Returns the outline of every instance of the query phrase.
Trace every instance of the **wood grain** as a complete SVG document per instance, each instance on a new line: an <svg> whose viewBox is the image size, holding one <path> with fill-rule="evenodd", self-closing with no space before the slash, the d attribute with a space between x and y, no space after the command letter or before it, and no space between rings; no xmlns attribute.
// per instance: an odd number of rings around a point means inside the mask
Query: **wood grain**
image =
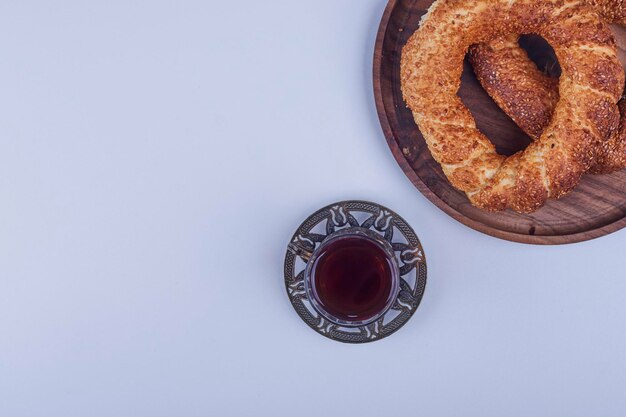
<svg viewBox="0 0 626 417"><path fill-rule="evenodd" d="M560 200L551 200L542 208L533 214L520 214L510 211L491 213L472 207L465 195L452 187L431 155L402 97L399 77L401 50L408 38L417 28L421 17L433 0L390 0L385 11L379 28L374 57L374 86L377 108L382 128L390 148L401 168L422 194L451 217L476 230L500 238L517 242L535 244L566 244L597 238L626 227L626 170L603 176L586 175L575 190ZM509 155L523 148L531 141L497 106L480 86L466 61L459 95L475 117L478 128L490 138L500 153ZM558 74L558 64L551 48L541 38L526 36L521 42L533 60L548 72ZM620 58L626 57L626 29L613 26L620 50Z"/></svg>

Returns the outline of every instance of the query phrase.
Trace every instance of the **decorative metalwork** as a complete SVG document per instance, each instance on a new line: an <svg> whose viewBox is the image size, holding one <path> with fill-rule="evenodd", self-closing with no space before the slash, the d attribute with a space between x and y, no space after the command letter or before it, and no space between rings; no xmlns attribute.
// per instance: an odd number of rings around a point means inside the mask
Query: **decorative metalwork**
<svg viewBox="0 0 626 417"><path fill-rule="evenodd" d="M427 275L426 258L419 239L411 227L396 213L378 204L362 201L344 201L327 206L314 213L301 224L289 243L284 266L284 278L288 296L294 308L299 315L312 329L325 336L334 340L347 343L363 343L375 341L390 335L404 325L416 311L424 293ZM304 281L306 265L316 248L330 235L337 231L351 228L366 229L378 234L391 244L399 267L400 275L400 288L395 301L389 309L376 321L360 326L346 326L330 321L316 309L307 294Z"/></svg>

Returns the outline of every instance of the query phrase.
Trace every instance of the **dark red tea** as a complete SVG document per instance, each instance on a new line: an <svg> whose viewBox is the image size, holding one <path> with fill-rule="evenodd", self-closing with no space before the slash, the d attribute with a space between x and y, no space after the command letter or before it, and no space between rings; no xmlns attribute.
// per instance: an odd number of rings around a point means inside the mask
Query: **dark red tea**
<svg viewBox="0 0 626 417"><path fill-rule="evenodd" d="M393 289L393 271L391 262L386 253L378 244L364 237L349 236L340 238L322 248L312 267L312 284L314 296L323 309L336 318L347 321L364 321L370 319L383 311L387 305Z"/></svg>

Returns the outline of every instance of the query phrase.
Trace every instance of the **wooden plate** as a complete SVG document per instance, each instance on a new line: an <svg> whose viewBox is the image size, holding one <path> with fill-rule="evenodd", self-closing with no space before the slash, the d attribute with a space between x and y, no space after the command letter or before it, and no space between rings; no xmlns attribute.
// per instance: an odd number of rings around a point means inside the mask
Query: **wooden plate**
<svg viewBox="0 0 626 417"><path fill-rule="evenodd" d="M476 230L506 240L535 244L561 244L578 242L595 238L614 232L626 226L626 170L603 176L586 175L575 190L560 200L550 200L543 208L532 214L520 214L510 211L491 213L472 207L464 194L453 188L444 175L439 165L433 160L409 110L403 101L400 86L399 73L401 50L407 39L417 28L421 17L433 1L427 0L390 0L382 18L376 43L374 58L374 85L377 110L387 142L400 166L415 186L433 203L455 219ZM491 139L500 153L509 155L525 147L531 140L501 111L480 86L466 61L459 95L474 115L479 129ZM558 65L551 49L540 37L524 37L521 42L539 66L558 73ZM626 31L622 28L616 28L615 32L620 48L620 57L625 57Z"/></svg>

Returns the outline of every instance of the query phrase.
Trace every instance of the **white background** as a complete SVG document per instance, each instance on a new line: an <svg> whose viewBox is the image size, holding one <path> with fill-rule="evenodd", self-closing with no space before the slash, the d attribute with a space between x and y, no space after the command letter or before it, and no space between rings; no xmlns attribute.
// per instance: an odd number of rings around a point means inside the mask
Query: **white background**
<svg viewBox="0 0 626 417"><path fill-rule="evenodd" d="M589 242L569 246L539 247L512 243L485 236L454 221L422 197L399 169L385 143L376 117L371 84L371 60L376 30L386 2L379 0L257 1L48 1L4 0L0 8L0 416L379 416L383 415L460 416L623 416L626 411L626 230ZM296 227L316 208L343 199L370 199L396 210L416 229L425 247L429 269L427 290L416 316L395 335L377 343L354 346L329 341L309 329L294 312L284 290L282 271L285 246Z"/></svg>

